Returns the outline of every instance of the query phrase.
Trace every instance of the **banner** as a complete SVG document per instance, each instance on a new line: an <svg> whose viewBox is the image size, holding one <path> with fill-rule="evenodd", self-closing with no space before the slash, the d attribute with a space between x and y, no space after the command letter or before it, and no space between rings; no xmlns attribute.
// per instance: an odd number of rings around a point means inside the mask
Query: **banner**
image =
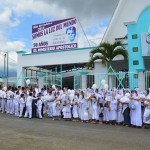
<svg viewBox="0 0 150 150"><path fill-rule="evenodd" d="M69 49L76 48L78 47L77 30L77 18L68 18L70 19L66 19L50 22L34 25L32 27L32 53L42 52L58 50L65 50Z"/></svg>
<svg viewBox="0 0 150 150"><path fill-rule="evenodd" d="M150 56L150 33L143 33L141 38L142 46L142 56Z"/></svg>

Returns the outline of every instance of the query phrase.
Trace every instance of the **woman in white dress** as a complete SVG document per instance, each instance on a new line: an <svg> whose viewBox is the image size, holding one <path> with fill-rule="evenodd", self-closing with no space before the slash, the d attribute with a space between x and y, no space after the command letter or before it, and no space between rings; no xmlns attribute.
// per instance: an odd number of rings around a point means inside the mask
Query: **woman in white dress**
<svg viewBox="0 0 150 150"><path fill-rule="evenodd" d="M58 93L55 93L55 99L52 106L53 112L53 120L59 119L57 120L59 120L61 116L61 108L60 103L61 105L61 99L60 92L56 92Z"/></svg>
<svg viewBox="0 0 150 150"><path fill-rule="evenodd" d="M115 93L114 92L110 95L112 95L112 98L110 100L110 113L109 111L110 115L109 113L110 120L110 124L112 125L115 125L116 124L117 116L117 100L115 98Z"/></svg>
<svg viewBox="0 0 150 150"><path fill-rule="evenodd" d="M123 116L123 112L122 114L123 107L121 102L120 101L121 97L122 99L122 94L121 96L120 91L117 92L119 93L117 93L115 98L117 101L117 124L122 124L124 119Z"/></svg>
<svg viewBox="0 0 150 150"><path fill-rule="evenodd" d="M84 122L88 122L89 120L89 116L88 111L89 107L89 103L88 99L85 98L85 94L82 90L81 92L81 96L80 94L81 98L80 96L81 100L80 98L81 108L81 121Z"/></svg>
<svg viewBox="0 0 150 150"><path fill-rule="evenodd" d="M106 92L104 95L104 110L103 115L104 113L103 122L107 124L109 123L110 116L109 118L110 112L109 114L110 108L111 92L110 94L110 92Z"/></svg>
<svg viewBox="0 0 150 150"><path fill-rule="evenodd" d="M141 108L141 100L138 96L137 91L135 91L135 90L131 92L131 97L130 98L131 102L129 102L133 104L130 104L130 111L131 121L131 125L134 127L142 127L142 123Z"/></svg>
<svg viewBox="0 0 150 150"><path fill-rule="evenodd" d="M99 103L97 102L99 102L96 96L97 95L93 95L91 98L92 106L92 122L90 123L96 123L99 119L99 111L100 113L99 108Z"/></svg>
<svg viewBox="0 0 150 150"><path fill-rule="evenodd" d="M149 90L147 90L147 94L146 99L144 103L145 107L144 115L143 116L143 120L144 124L143 128L148 128L148 127L150 124L150 95Z"/></svg>

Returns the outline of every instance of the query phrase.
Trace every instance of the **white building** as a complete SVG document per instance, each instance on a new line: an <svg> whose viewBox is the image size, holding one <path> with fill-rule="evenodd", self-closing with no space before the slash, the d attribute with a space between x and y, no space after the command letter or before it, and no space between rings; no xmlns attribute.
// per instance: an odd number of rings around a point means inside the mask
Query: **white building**
<svg viewBox="0 0 150 150"><path fill-rule="evenodd" d="M82 48L67 50L55 51L39 53L33 53L29 54L23 51L17 51L18 56L17 85L24 86L26 78L30 78L32 82L38 83L41 88L44 85L50 85L55 84L63 86L68 86L71 88L85 88L90 86L95 82L99 87L101 79L106 78L107 68L99 62L95 62L94 70L90 71L85 69L86 64L90 58L89 53L93 47L86 48ZM127 30L130 24L135 24L143 11L150 5L150 0L120 0L120 1L115 11L111 21L105 34L103 38L102 42L113 42L116 40L123 40L127 46L129 53L130 53L129 42L128 36L131 33ZM132 66L132 62L130 62L128 67L128 62L124 61L119 57L115 59L112 65L114 70L117 72L125 70L129 71ZM126 78L126 76L130 77L130 75L128 74L122 78L120 73L116 79L116 74L113 78L113 86L118 85L118 88L124 84L127 86L131 86L131 79L129 82ZM139 85L135 83L135 79L133 79L133 86L140 86L144 89L145 85L141 85L141 80L145 78L136 70L140 70L139 65L133 70L137 72L132 75L136 77L136 73L140 75L140 78L138 80ZM141 52L141 48L139 46L139 56ZM130 55L128 59L131 59ZM150 21L150 16L149 19Z"/></svg>

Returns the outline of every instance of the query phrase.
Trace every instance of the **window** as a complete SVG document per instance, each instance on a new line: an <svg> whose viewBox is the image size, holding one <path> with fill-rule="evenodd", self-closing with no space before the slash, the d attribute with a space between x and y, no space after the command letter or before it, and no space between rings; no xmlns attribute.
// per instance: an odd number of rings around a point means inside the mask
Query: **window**
<svg viewBox="0 0 150 150"><path fill-rule="evenodd" d="M134 60L133 63L133 65L139 65L139 61L138 60Z"/></svg>
<svg viewBox="0 0 150 150"><path fill-rule="evenodd" d="M138 47L133 47L133 52L138 52Z"/></svg>
<svg viewBox="0 0 150 150"><path fill-rule="evenodd" d="M137 39L138 37L138 35L137 34L133 34L132 37L132 39Z"/></svg>
<svg viewBox="0 0 150 150"><path fill-rule="evenodd" d="M138 74L134 74L134 78L138 78Z"/></svg>

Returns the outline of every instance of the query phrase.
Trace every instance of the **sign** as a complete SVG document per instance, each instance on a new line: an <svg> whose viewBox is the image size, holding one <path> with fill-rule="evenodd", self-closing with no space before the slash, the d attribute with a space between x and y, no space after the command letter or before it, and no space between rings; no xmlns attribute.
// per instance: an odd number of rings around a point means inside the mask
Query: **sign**
<svg viewBox="0 0 150 150"><path fill-rule="evenodd" d="M76 48L78 47L77 38L77 18L68 18L70 19L66 19L50 22L34 25L32 27L32 53L42 52L58 50L65 50L69 49Z"/></svg>
<svg viewBox="0 0 150 150"><path fill-rule="evenodd" d="M141 38L142 46L142 56L150 56L150 32L146 33L143 33Z"/></svg>

